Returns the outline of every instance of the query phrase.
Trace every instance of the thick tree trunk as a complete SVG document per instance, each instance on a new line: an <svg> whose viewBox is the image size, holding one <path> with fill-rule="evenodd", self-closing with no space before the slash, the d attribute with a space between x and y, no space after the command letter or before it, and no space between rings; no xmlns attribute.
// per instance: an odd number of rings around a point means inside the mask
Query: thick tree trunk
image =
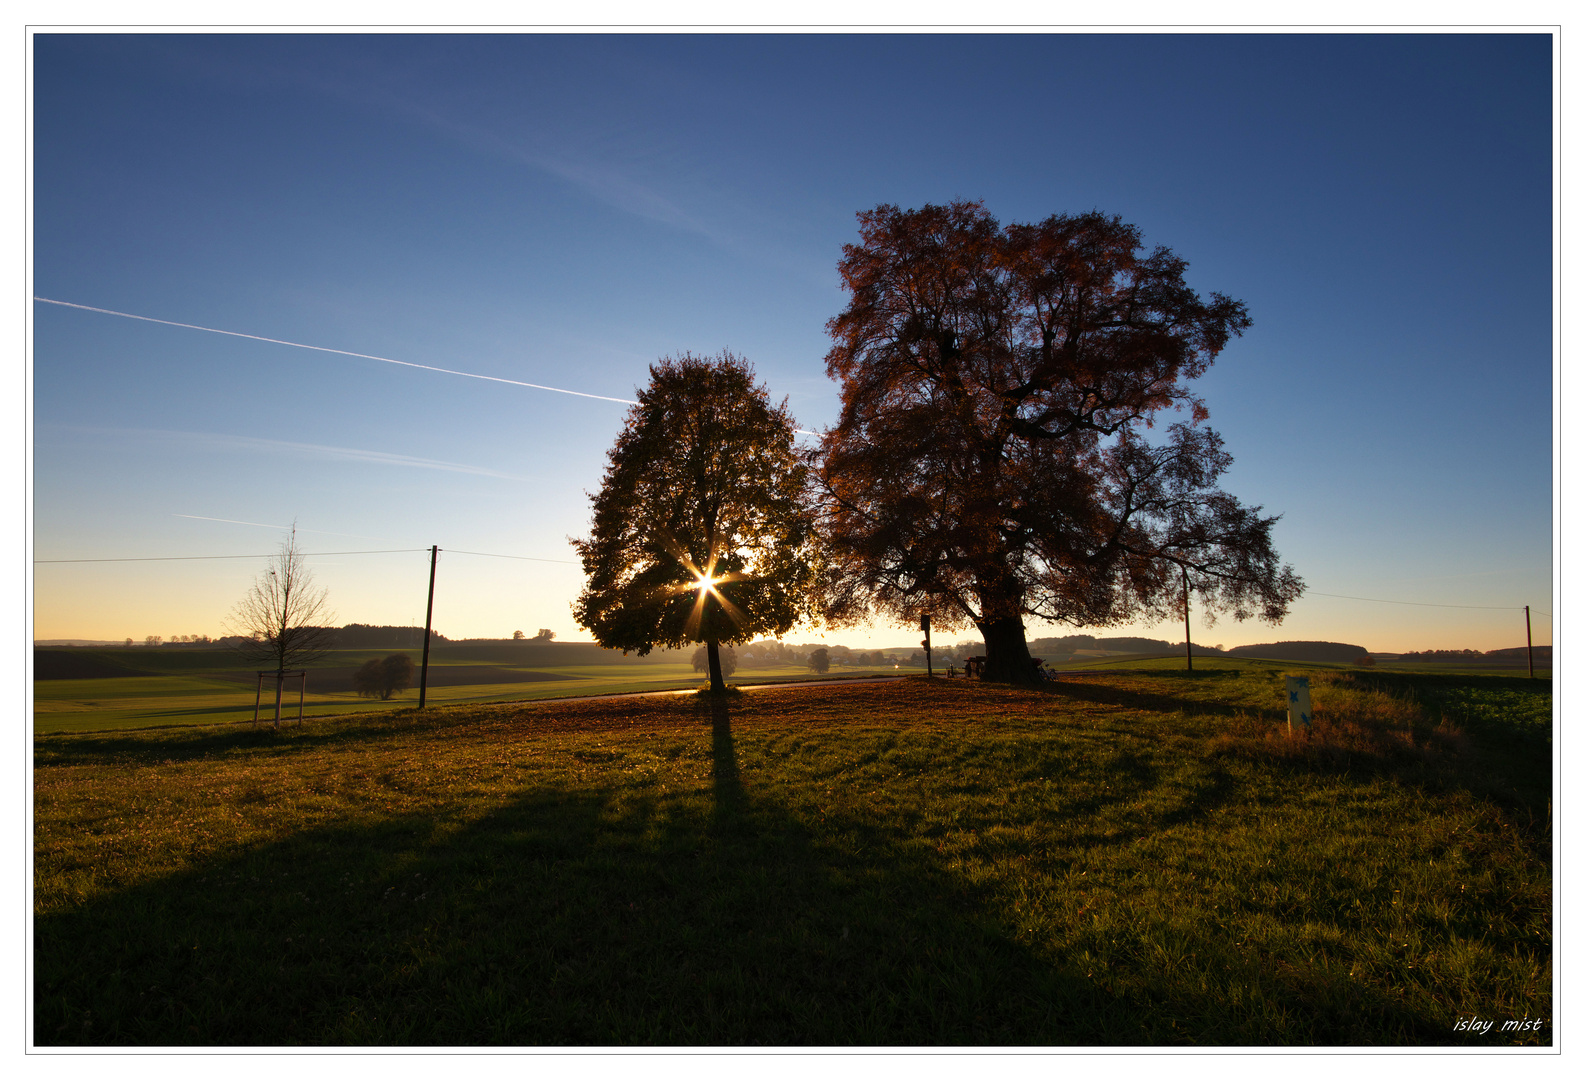
<svg viewBox="0 0 1586 1080"><path fill-rule="evenodd" d="M983 678L988 681L1022 684L1032 684L1036 682L1034 662L1029 651L1022 619L1015 615L976 623L986 644L986 661Z"/></svg>
<svg viewBox="0 0 1586 1080"><path fill-rule="evenodd" d="M724 693L726 689L721 667L718 645L714 639L706 642L710 683L710 692L715 693Z"/></svg>

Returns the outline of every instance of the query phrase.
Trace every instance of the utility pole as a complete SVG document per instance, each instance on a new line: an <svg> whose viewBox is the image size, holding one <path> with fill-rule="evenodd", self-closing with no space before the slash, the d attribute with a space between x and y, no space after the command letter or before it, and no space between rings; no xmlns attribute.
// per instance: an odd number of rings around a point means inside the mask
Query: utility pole
<svg viewBox="0 0 1586 1080"><path fill-rule="evenodd" d="M422 658L419 706L420 710L425 706L427 687L427 674L430 646L435 575L438 546L432 545L427 606Z"/></svg>
<svg viewBox="0 0 1586 1080"><path fill-rule="evenodd" d="M1534 666L1532 644L1532 637L1529 605L1525 605L1525 611L1527 640L1528 677L1534 679Z"/></svg>
<svg viewBox="0 0 1586 1080"><path fill-rule="evenodd" d="M1190 593L1186 567L1181 564L1181 573L1183 577L1184 597L1184 620L1186 640L1186 659L1187 671L1193 673L1193 665L1190 641Z"/></svg>

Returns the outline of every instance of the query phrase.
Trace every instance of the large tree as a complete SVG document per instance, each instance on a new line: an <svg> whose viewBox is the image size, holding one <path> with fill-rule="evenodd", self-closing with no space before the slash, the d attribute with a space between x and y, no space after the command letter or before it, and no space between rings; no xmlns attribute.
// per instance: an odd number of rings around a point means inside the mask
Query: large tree
<svg viewBox="0 0 1586 1080"><path fill-rule="evenodd" d="M1166 249L1144 250L1137 228L1096 212L1003 227L977 202L905 211L887 204L860 214L861 243L845 246L840 271L851 302L827 327L835 343L827 358L828 373L842 384L842 412L823 440L821 478L826 494L823 533L828 547L827 612L836 619L882 613L911 623L928 612L943 630L973 623L986 641L987 678L1023 682L1034 675L1022 624L1025 616L1098 627L1169 610L1186 588L1201 594L1209 608L1279 620L1302 586L1271 549L1272 519L1215 488L1229 461L1216 434L1205 428L1206 406L1186 387L1250 321L1244 304L1216 292L1204 299L1184 282L1185 262ZM1167 409L1187 415L1154 443L1143 432Z"/></svg>
<svg viewBox="0 0 1586 1080"><path fill-rule="evenodd" d="M812 591L816 570L807 466L793 445L797 428L784 403L774 407L745 361L725 351L713 359L686 355L657 362L610 453L602 489L594 496L591 536L575 541L588 581L574 607L575 618L604 646L645 655L653 648L705 643L712 691L725 691L719 645L784 633L812 613Z"/></svg>

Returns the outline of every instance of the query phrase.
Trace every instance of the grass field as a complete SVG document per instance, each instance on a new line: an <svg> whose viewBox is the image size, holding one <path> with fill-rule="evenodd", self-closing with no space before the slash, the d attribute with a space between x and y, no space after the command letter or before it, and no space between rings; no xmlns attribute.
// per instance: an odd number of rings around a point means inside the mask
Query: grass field
<svg viewBox="0 0 1586 1080"><path fill-rule="evenodd" d="M135 729L160 726L217 724L252 720L259 687L254 670L240 665L234 654L219 650L167 651L152 655L129 649L131 663L160 664L158 673L123 677L41 679L34 683L34 729L37 733ZM438 705L698 688L703 677L684 662L638 662L615 656L603 663L531 664L509 655L439 650L432 659L425 702ZM359 698L352 688L352 672L367 659L383 657L393 650L350 650L331 654L322 666L310 670L303 698L303 711L307 717L384 712L414 707L418 696L417 684L387 702ZM740 669L733 682L775 681L813 677L805 666L783 665ZM297 718L299 689L296 681L288 680L283 696L283 715ZM274 680L265 682L260 714L273 719ZM872 673L871 669L840 668L837 676ZM104 651L115 660L121 650Z"/></svg>
<svg viewBox="0 0 1586 1080"><path fill-rule="evenodd" d="M36 737L34 1038L39 1045L1532 1045L1552 1043L1551 693L1540 679L1314 672L1317 725L1307 738L1286 736L1278 671L1225 661L1189 677L1169 670L1078 676L1037 691L942 680L617 702L466 705L321 719L277 732L234 725ZM1486 1032L1460 1029L1472 1017L1498 1022Z"/></svg>

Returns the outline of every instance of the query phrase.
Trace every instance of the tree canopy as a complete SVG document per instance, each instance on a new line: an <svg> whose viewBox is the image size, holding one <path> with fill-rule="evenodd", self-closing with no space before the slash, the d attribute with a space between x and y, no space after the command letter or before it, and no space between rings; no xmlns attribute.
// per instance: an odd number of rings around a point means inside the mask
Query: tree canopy
<svg viewBox="0 0 1586 1080"><path fill-rule="evenodd" d="M811 614L816 564L808 469L794 446L796 427L784 404L774 407L746 362L726 351L711 359L686 354L656 363L611 452L601 490L593 496L593 523L589 537L574 541L586 573L586 586L574 606L575 617L603 646L646 654L653 648L706 644L712 689L724 690L718 645L784 633Z"/></svg>
<svg viewBox="0 0 1586 1080"><path fill-rule="evenodd" d="M1172 611L1188 587L1213 609L1278 621L1303 587L1271 548L1274 521L1215 487L1231 461L1187 382L1203 374L1228 341L1252 325L1244 304L1217 292L1204 299L1184 282L1185 262L1165 248L1144 249L1137 228L1096 212L1003 227L977 202L904 210L886 204L859 215L861 243L845 246L839 269L851 302L829 325L828 373L842 385L842 412L821 445L828 615L859 618L877 611L911 623L928 612L945 631L973 623L987 642L987 677L1021 682L1033 672L1022 624L1026 616L1084 626L1105 626ZM1154 443L1144 433L1165 409L1188 415Z"/></svg>
<svg viewBox="0 0 1586 1080"><path fill-rule="evenodd" d="M327 592L317 586L296 541L295 523L289 536L233 612L229 624L236 634L235 647L250 662L268 664L278 675L292 668L305 666L323 657L335 644L336 631L326 624L335 616L326 607Z"/></svg>

